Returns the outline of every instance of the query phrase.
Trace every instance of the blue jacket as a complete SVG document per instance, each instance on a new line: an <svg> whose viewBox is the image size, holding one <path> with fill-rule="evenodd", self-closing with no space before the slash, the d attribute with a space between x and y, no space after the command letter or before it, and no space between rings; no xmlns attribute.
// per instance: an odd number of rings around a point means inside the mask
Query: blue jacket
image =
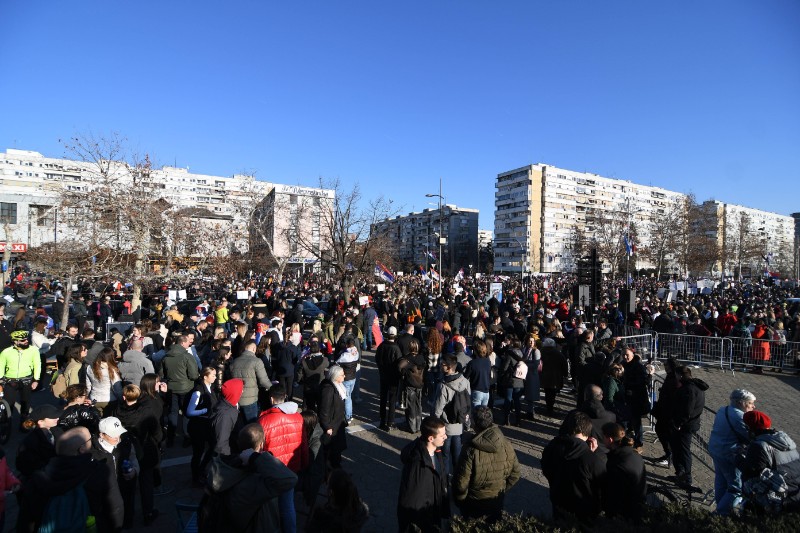
<svg viewBox="0 0 800 533"><path fill-rule="evenodd" d="M717 412L709 439L708 450L711 455L728 459L733 461L736 448L741 444L747 444L749 441L749 432L747 427L743 421L744 412L732 406L727 406L722 408Z"/></svg>

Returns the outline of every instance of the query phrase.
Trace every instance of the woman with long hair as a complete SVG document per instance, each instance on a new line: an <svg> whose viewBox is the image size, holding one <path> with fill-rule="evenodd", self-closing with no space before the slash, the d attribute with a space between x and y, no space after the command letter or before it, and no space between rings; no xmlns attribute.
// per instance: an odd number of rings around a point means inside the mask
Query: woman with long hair
<svg viewBox="0 0 800 533"><path fill-rule="evenodd" d="M195 485L202 485L202 475L213 456L215 440L213 436L210 417L211 412L218 400L218 396L214 389L214 385L217 380L217 370L212 367L204 367L194 388L190 393L185 410L185 416L189 418L188 431L193 450L191 462L192 480Z"/></svg>
<svg viewBox="0 0 800 533"><path fill-rule="evenodd" d="M359 496L358 490L350 477L345 471L338 469L331 472L328 481L328 500L324 506L314 510L305 531L315 533L341 532L354 533L360 532L369 517L369 508Z"/></svg>
<svg viewBox="0 0 800 533"><path fill-rule="evenodd" d="M81 379L81 375L84 371L84 359L88 351L85 345L81 343L77 344L74 344L67 349L66 354L68 362L64 370L64 374L67 388L72 385L80 384Z"/></svg>
<svg viewBox="0 0 800 533"><path fill-rule="evenodd" d="M104 348L98 355L92 365L87 368L86 377L86 383L90 399L95 403L95 407L102 413L110 404L113 405L122 398L122 385L121 376L115 358L115 354L113 348Z"/></svg>
<svg viewBox="0 0 800 533"><path fill-rule="evenodd" d="M429 328L427 339L426 338L428 351L426 358L425 386L422 394L431 398L429 402L433 401L432 397L435 393L436 385L442 378L440 363L443 347L443 338L436 328Z"/></svg>

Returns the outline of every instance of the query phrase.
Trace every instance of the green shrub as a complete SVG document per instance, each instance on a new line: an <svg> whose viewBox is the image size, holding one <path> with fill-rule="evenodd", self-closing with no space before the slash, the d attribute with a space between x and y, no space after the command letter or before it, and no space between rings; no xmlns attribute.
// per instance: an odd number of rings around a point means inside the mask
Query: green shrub
<svg viewBox="0 0 800 533"><path fill-rule="evenodd" d="M800 513L787 513L777 517L769 517L746 514L736 518L722 517L707 510L695 507L684 507L674 504L657 509L649 509L642 524L635 525L622 520L600 517L590 527L582 526L577 521L559 524L530 515L504 513L501 520L493 524L487 524L484 519L472 520L457 516L452 519L449 530L453 533L557 533L577 532L590 530L597 533L637 533L643 531L651 531L657 533L680 533L684 532L713 533L796 533L799 529Z"/></svg>

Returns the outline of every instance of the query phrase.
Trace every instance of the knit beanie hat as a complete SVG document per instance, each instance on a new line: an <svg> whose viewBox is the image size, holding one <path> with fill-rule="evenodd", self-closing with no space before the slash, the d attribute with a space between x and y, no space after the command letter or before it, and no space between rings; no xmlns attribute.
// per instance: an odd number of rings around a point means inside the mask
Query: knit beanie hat
<svg viewBox="0 0 800 533"><path fill-rule="evenodd" d="M226 401L233 405L238 404L242 394L244 386L244 380L237 378L233 378L226 381L222 386L222 395Z"/></svg>
<svg viewBox="0 0 800 533"><path fill-rule="evenodd" d="M758 432L772 428L770 417L766 414L756 410L755 410L744 413L743 420L750 430L754 432Z"/></svg>

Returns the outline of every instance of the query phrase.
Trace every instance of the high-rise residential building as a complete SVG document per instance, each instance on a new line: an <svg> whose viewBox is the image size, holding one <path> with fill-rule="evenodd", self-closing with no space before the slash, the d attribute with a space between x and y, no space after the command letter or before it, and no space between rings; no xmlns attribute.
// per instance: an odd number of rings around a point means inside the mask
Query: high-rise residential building
<svg viewBox="0 0 800 533"><path fill-rule="evenodd" d="M135 208L138 202L162 202L168 210L188 213L190 221L186 231L198 228L210 228L219 235L230 236L224 243L216 239L211 240L204 254L223 255L234 252L247 252L251 241L250 228L254 211L264 215L264 201L271 193L276 200L268 204L272 220L290 220L292 211L291 190L296 188L299 196L330 198L334 191L281 185L258 180L248 175L216 176L190 172L188 168L165 166L148 170L145 185L148 198L131 198L131 207ZM96 164L62 158L51 158L34 151L8 149L0 154L0 240L26 244L30 247L75 237L71 221L78 215L60 203L64 191L79 193L93 190L98 172ZM279 243L276 248L291 263L307 263L306 257L293 257L290 243ZM305 221L300 227L305 231L319 233L320 229ZM122 169L125 164L117 163Z"/></svg>
<svg viewBox="0 0 800 533"><path fill-rule="evenodd" d="M478 210L465 208L448 204L439 209L426 209L421 212L413 212L407 215L386 219L374 225L372 231L376 234L385 236L387 240L394 248L393 253L406 269L435 263L437 270L441 269L445 275L455 275L462 267L465 271L478 265ZM442 258L439 257L440 238L444 239L441 244Z"/></svg>
<svg viewBox="0 0 800 533"><path fill-rule="evenodd" d="M631 232L631 246L644 247L651 241L651 232L667 232L681 228L660 227L658 223L667 212L686 198L686 194L624 180L604 177L592 173L572 171L544 164L536 164L501 173L497 176L495 197L494 272L574 272L580 255L586 253L577 243L602 240L601 227L610 218L618 221L610 238L622 246L624 233ZM702 204L702 228L691 228L717 241L722 257L715 267L720 273L724 262L727 274L732 275L730 252L731 235L744 214L749 227L749 236L745 263L737 266L751 268L754 273L765 267L767 257L773 270L779 265L790 265L795 221L791 217L712 200ZM654 267L641 253L635 258L638 269ZM708 271L714 271L713 265L709 262Z"/></svg>
<svg viewBox="0 0 800 533"><path fill-rule="evenodd" d="M576 238L580 233L588 240L594 235L598 218L624 213L630 224L636 227L639 241L647 240L650 231L649 220L654 214L663 213L674 201L684 198L683 194L656 187L635 184L629 181L603 177L595 174L568 170L544 164L536 164L501 173L497 176L495 196L494 272L574 272L581 251L575 249ZM622 239L622 231L617 238Z"/></svg>

